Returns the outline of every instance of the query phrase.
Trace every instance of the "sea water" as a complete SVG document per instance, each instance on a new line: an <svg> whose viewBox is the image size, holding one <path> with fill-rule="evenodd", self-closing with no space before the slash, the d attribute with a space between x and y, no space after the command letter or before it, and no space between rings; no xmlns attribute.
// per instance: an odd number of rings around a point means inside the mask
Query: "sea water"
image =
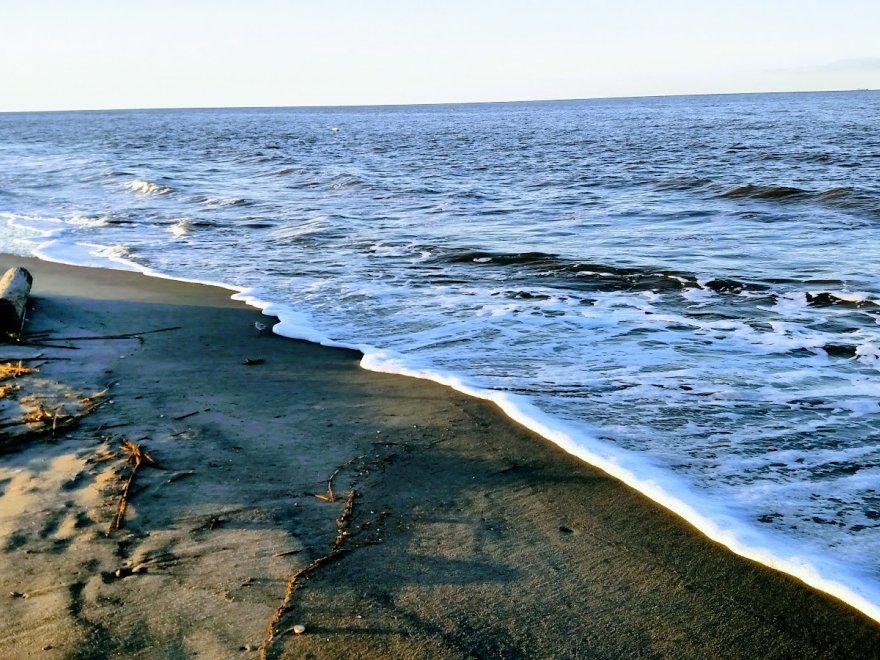
<svg viewBox="0 0 880 660"><path fill-rule="evenodd" d="M738 552L791 573L880 617L880 92L748 95L408 107L186 110L0 114L0 250L74 263L138 269L170 277L223 283L282 319L279 333L361 349L367 368L430 378L497 402L509 415L649 495Z"/></svg>

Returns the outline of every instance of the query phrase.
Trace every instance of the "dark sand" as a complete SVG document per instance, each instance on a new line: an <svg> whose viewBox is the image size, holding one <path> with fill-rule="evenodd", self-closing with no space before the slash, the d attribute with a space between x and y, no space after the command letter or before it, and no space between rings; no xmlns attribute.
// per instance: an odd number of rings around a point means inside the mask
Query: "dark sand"
<svg viewBox="0 0 880 660"><path fill-rule="evenodd" d="M789 658L880 657L880 626L840 602L726 551L646 499L508 420L492 406L428 382L360 370L357 354L257 333L252 323L272 320L228 299L230 292L125 273L67 267L6 256L0 265L26 264L36 278L28 332L47 330L56 336L104 336L182 326L136 339L70 340L79 350L0 345L0 355L64 357L12 382L22 388L5 399L4 420L14 419L23 391L43 397L48 410L111 386L102 406L69 429L24 441L0 455L0 658L279 658ZM141 443L165 469L143 466L134 477L123 527L106 535L130 469L118 447L124 438ZM343 550L300 579L267 649L267 631L293 573L332 551L337 536ZM337 522L351 488L357 493L342 537ZM335 502L319 500L332 474ZM8 442L16 427L3 426L0 444ZM297 623L307 628L301 636L288 632Z"/></svg>

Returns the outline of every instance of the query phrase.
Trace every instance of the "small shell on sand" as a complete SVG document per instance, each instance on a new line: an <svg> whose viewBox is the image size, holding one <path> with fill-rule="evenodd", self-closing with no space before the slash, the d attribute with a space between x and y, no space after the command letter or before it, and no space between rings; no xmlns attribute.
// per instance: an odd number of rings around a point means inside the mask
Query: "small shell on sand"
<svg viewBox="0 0 880 660"><path fill-rule="evenodd" d="M304 634L306 630L305 626L300 624L299 624L292 626L291 630L294 634L299 635Z"/></svg>

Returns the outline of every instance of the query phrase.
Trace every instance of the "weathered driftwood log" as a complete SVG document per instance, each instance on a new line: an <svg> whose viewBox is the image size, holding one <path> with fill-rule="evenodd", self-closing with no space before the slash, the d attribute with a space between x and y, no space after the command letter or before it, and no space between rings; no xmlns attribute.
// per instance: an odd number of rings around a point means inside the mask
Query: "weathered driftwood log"
<svg viewBox="0 0 880 660"><path fill-rule="evenodd" d="M31 289L33 278L25 268L17 267L8 269L0 281L0 332L5 333L19 332L22 328L27 300Z"/></svg>

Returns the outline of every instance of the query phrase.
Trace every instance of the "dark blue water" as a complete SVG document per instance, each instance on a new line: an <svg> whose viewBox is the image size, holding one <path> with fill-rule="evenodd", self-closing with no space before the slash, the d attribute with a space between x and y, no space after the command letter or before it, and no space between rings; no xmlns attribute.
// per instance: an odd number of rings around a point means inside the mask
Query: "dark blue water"
<svg viewBox="0 0 880 660"><path fill-rule="evenodd" d="M361 347L368 368L415 373L494 399L511 415L662 502L736 550L833 590L827 580L846 584L845 600L880 602L880 312L880 93L748 95L409 107L0 114L0 247L73 262L135 267L238 287L284 319L283 333Z"/></svg>

